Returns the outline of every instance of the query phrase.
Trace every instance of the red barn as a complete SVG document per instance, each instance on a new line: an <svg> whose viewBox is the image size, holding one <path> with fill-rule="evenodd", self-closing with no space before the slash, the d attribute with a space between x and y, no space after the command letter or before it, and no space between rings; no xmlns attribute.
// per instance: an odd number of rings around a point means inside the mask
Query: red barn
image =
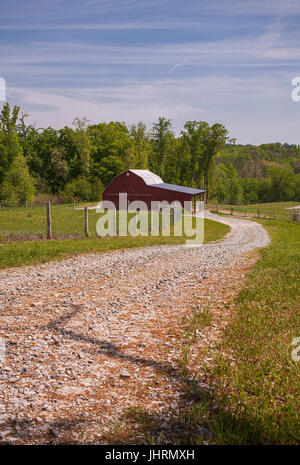
<svg viewBox="0 0 300 465"><path fill-rule="evenodd" d="M102 196L102 200L111 201L115 204L117 211L119 208L119 193L127 193L128 203L137 200L146 202L148 208L151 209L151 201L167 201L170 203L174 201L179 201L183 206L185 201L192 202L197 198L203 199L205 191L203 190L197 189L165 183L163 181L159 176L148 170L133 170L131 169L120 174L113 179L104 191Z"/></svg>

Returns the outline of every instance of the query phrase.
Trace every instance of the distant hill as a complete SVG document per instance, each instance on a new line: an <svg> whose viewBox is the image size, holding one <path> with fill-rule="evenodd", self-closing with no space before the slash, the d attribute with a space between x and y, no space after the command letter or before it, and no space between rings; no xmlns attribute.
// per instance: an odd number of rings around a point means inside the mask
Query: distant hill
<svg viewBox="0 0 300 465"><path fill-rule="evenodd" d="M248 144L243 146L239 144L235 145L226 144L225 148L222 149L216 160L216 164L222 164L232 163L240 176L247 178L261 178L267 176L268 168L273 166L276 167L287 168L291 170L296 174L300 173L300 145L293 145L277 143L270 143L257 146Z"/></svg>
<svg viewBox="0 0 300 465"><path fill-rule="evenodd" d="M300 146L277 143L270 143L257 146L251 145L227 144L219 153L215 159L215 171L212 177L212 181L214 185L212 191L212 196L221 202L230 204L245 203L289 201L300 201Z"/></svg>

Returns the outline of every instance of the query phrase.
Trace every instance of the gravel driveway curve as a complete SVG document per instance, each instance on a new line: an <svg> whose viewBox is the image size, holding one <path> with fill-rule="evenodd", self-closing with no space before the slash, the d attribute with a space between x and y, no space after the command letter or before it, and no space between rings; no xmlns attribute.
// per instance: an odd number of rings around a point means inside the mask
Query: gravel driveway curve
<svg viewBox="0 0 300 465"><path fill-rule="evenodd" d="M226 307L225 299L230 298L242 277L241 270L247 261L248 251L269 244L269 238L262 226L254 222L228 217L222 218L207 212L206 217L230 225L232 229L224 240L195 248L180 246L157 246L141 249L131 249L102 254L88 254L35 266L26 266L0 271L0 335L6 346L6 358L0 365L0 442L22 444L61 443L106 443L115 425L119 423L128 409L139 407L155 413L164 432L168 431L169 409L177 409L186 404L182 397L182 383L178 371L178 359L180 352L175 333L184 317L200 304L212 303L223 319ZM132 422L136 440L142 436L137 426ZM203 334L201 344L209 343Z"/></svg>
<svg viewBox="0 0 300 465"><path fill-rule="evenodd" d="M232 251L237 254L260 247L266 246L270 243L270 239L265 229L259 224L252 221L230 217L223 217L213 214L208 211L205 211L205 217L228 225L231 227L231 231L228 235L220 244L223 249L226 246L233 247ZM215 244L208 244L203 247L215 247Z"/></svg>

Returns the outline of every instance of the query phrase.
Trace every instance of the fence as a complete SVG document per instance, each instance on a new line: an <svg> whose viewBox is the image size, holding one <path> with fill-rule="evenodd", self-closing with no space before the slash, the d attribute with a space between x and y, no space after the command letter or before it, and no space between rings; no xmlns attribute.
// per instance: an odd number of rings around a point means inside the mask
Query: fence
<svg viewBox="0 0 300 465"><path fill-rule="evenodd" d="M96 226L101 214L96 211L97 203L81 204L53 204L49 201L41 206L28 206L22 205L17 207L11 205L4 208L0 208L0 242L6 241L52 239L72 239L90 237L99 237L96 230ZM128 214L128 222L135 214L132 212ZM162 230L163 224L163 216L158 227ZM174 225L174 218L171 216L171 225ZM149 229L151 222L151 218L149 215Z"/></svg>
<svg viewBox="0 0 300 465"><path fill-rule="evenodd" d="M42 197L44 198L39 198L29 201L3 201L3 199L0 203L0 209L5 208L24 208L39 207L46 206L48 202L48 198ZM57 198L51 198L51 204L53 205L66 204L61 199Z"/></svg>
<svg viewBox="0 0 300 465"><path fill-rule="evenodd" d="M3 201L1 202L0 203L0 209L3 208L14 208L23 207L27 208L28 206L28 201L20 202L7 202Z"/></svg>
<svg viewBox="0 0 300 465"><path fill-rule="evenodd" d="M283 208L278 208L270 206L269 207L256 205L241 206L231 205L224 205L218 203L207 205L207 208L211 211L219 213L229 214L233 216L255 218L276 219L294 221L300 221L300 212L297 212L297 210L290 210Z"/></svg>
<svg viewBox="0 0 300 465"><path fill-rule="evenodd" d="M45 207L45 209L49 199L49 197L45 195L41 196L37 196L34 200L28 201L0 201L0 210L3 208L20 208ZM71 205L75 207L79 207L85 205L91 206L95 206L99 203L100 199L97 201L80 201L74 199L71 203L67 203L64 200L57 196L52 196L50 199L52 205Z"/></svg>
<svg viewBox="0 0 300 465"><path fill-rule="evenodd" d="M96 236L96 223L100 216L96 212L95 207L85 206L74 208L74 204L60 204L52 205L49 200L47 203L41 206L33 206L16 204L2 205L0 209L0 241L25 240L51 239L74 238L80 238L90 236Z"/></svg>
<svg viewBox="0 0 300 465"><path fill-rule="evenodd" d="M294 222L299 222L300 224L300 211L292 210L290 210L290 220Z"/></svg>

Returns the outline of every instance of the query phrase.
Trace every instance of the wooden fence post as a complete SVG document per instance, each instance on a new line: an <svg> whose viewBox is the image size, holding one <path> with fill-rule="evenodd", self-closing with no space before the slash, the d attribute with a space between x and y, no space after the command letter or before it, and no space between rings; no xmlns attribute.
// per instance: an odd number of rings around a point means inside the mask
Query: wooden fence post
<svg viewBox="0 0 300 465"><path fill-rule="evenodd" d="M233 215L233 207L231 205L231 215Z"/></svg>
<svg viewBox="0 0 300 465"><path fill-rule="evenodd" d="M247 211L245 207L245 218L247 215Z"/></svg>
<svg viewBox="0 0 300 465"><path fill-rule="evenodd" d="M258 208L257 213L257 218L261 217L260 216L260 210Z"/></svg>
<svg viewBox="0 0 300 465"><path fill-rule="evenodd" d="M85 207L85 236L87 237L89 236L88 225L88 207Z"/></svg>
<svg viewBox="0 0 300 465"><path fill-rule="evenodd" d="M219 210L219 204L217 200L217 205L216 206L217 208L216 209L218 214Z"/></svg>
<svg viewBox="0 0 300 465"><path fill-rule="evenodd" d="M51 214L51 204L50 199L47 204L47 239L50 240L52 239L52 231Z"/></svg>

